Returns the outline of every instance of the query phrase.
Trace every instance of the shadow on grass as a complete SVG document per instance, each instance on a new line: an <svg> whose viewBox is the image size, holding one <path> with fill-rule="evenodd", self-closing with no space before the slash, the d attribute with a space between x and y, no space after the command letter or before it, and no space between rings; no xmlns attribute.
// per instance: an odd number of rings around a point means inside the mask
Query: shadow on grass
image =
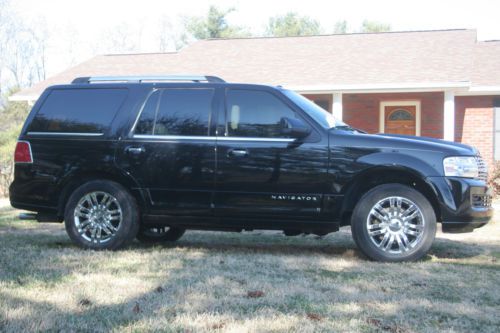
<svg viewBox="0 0 500 333"><path fill-rule="evenodd" d="M446 239L442 238L436 238L428 254L438 259L463 259L481 256L482 255L495 255L496 253L500 253L500 245L484 244L479 244Z"/></svg>
<svg viewBox="0 0 500 333"><path fill-rule="evenodd" d="M199 249L210 253L259 254L284 255L319 254L368 260L357 248L349 232L334 233L324 237L319 237L311 235L288 237L279 232L269 232L261 231L238 233L202 231L188 231L179 241L172 243L157 243L147 244L136 241L126 250L150 251L157 249ZM6 246L17 247L25 245L34 246L41 248L61 250L70 249L81 251L66 235L62 226L51 224L40 229L29 229L12 227L13 233L8 232L0 235L1 247ZM478 244L440 238L436 238L430 252L422 261L427 261L433 259L463 259L486 255L491 255L498 258L500 254L500 245L484 244ZM18 230L23 232L17 234Z"/></svg>
<svg viewBox="0 0 500 333"><path fill-rule="evenodd" d="M92 331L101 332L113 330L122 331L134 325L139 325L137 330L154 330L156 327L143 327L144 323L153 323L161 312L163 330L194 329L181 321L187 316L195 317L207 313L213 316L227 316L240 320L266 316L266 311L302 316L307 321L307 313L314 313L320 318L360 318L364 320L354 330L377 330L384 325L386 331L405 332L417 327L435 330L445 328L451 323L460 331L475 330L492 331L500 322L477 316L473 309L464 312L462 304L464 297L460 291L476 281L464 281L462 276L451 276L451 280L432 270L433 266L425 263L407 264L378 264L354 260L346 267L334 269L317 265L305 270L298 268L285 259L293 255L308 253L313 261L316 254L332 254L342 256L348 243L351 251L353 247L347 235L336 236L344 245L340 247L321 243L334 240L325 238L317 245L308 244L309 239L282 240L280 235L263 235L257 240L246 234L240 240L231 235L212 233L194 233L176 245L160 246L146 246L136 243L130 249L123 251L158 252L159 257L171 248L201 250L196 258L183 258L180 266L165 272L159 271L157 287L142 294L114 304L98 304L92 299L69 298L69 307L62 307L45 300L13 295L8 292L0 291L1 304L27 309L23 316L0 318L0 331L40 331L49 330L82 331L91 326ZM223 263L214 263L214 257L227 252L233 253L258 264L260 254L273 254L276 264L259 267L252 265L245 280L239 280L237 271L227 271ZM253 278L265 281L268 276L272 282L285 281L273 284L273 288L286 294L283 298L271 299L266 295L262 298L248 299L245 290ZM74 260L84 259L95 252L74 249L71 243L63 241L64 256L75 256ZM51 251L50 256L34 257L40 277L47 273L43 268L54 264L51 255L57 255L57 251ZM45 276L45 279L63 280L75 270L74 261L69 261L59 276ZM48 237L37 245L42 248L30 248L36 254L44 250L43 245L61 241L59 237ZM319 299L307 290L315 290L320 281L327 281L325 290L320 290L324 298ZM446 302L447 308L436 309L429 303L421 303L424 299ZM228 295L231 283L240 285L241 293ZM306 279L305 289L294 290L293 284ZM378 312L377 307L388 302L390 306L385 312ZM18 278L22 277L25 267L21 267L12 275ZM498 299L492 297L485 306L494 307ZM192 292L200 293L193 300L184 298ZM350 306L354 303L371 310L361 312L357 306ZM335 305L342 311L334 314L329 309ZM444 248L454 242L445 240L442 244ZM115 254L110 252L104 259L111 260ZM394 279L404 280L405 284L393 283ZM378 313L377 320L371 320L372 313ZM400 313L405 313L405 322L401 322ZM206 265L212 265L210 273L206 273ZM214 283L215 276L223 277ZM143 265L155 265L151 261ZM426 317L432 309L432 317ZM265 320L277 320L271 316ZM485 295L477 293L479 299ZM496 281L490 281L492 287ZM210 287L204 287L208 282Z"/></svg>
<svg viewBox="0 0 500 333"><path fill-rule="evenodd" d="M137 242L132 245L131 249L148 249L156 247L167 248L198 249L209 252L229 252L237 254L250 254L248 253L279 255L282 254L292 255L311 254L323 254L340 256L344 255L355 256L361 259L361 254L359 254L352 239L343 235L334 235L319 239L315 236L302 236L288 237L276 232L268 233L264 232L246 233L202 232L190 232L188 231L185 236L175 243L147 244Z"/></svg>

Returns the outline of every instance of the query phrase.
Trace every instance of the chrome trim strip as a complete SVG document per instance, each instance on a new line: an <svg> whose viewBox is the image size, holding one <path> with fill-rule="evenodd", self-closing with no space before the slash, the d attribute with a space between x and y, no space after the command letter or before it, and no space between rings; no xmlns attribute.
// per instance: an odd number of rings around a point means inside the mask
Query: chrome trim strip
<svg viewBox="0 0 500 333"><path fill-rule="evenodd" d="M170 140L196 140L215 141L217 137L211 136L187 136L165 135L150 135L136 134L138 135L133 135L133 138L140 139L149 139Z"/></svg>
<svg viewBox="0 0 500 333"><path fill-rule="evenodd" d="M291 142L295 141L295 139L285 138L268 138L248 137L217 137L218 142L219 141L244 141L265 142Z"/></svg>
<svg viewBox="0 0 500 333"><path fill-rule="evenodd" d="M134 135L133 138L142 139L150 139L173 140L201 140L216 141L214 140L221 141L240 141L263 142L286 142L286 143L295 141L294 139L282 138L266 138L244 137L227 137L205 136L189 136L167 135Z"/></svg>
<svg viewBox="0 0 500 333"><path fill-rule="evenodd" d="M26 133L29 135L33 135L52 136L98 136L102 136L105 134L103 133L91 133L73 132L30 132Z"/></svg>

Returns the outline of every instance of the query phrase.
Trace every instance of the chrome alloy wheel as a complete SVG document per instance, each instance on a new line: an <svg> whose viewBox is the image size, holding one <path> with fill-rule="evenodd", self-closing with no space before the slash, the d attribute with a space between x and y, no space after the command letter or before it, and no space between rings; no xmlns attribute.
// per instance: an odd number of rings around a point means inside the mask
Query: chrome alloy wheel
<svg viewBox="0 0 500 333"><path fill-rule="evenodd" d="M119 228L123 218L122 210L118 201L115 197L106 192L96 191L84 195L77 204L74 211L74 222L78 232L82 238L93 243L106 243L114 237Z"/></svg>
<svg viewBox="0 0 500 333"><path fill-rule="evenodd" d="M366 225L370 239L377 247L383 251L394 254L398 254L406 252L412 249L422 240L424 231L425 220L421 209L413 202L407 198L396 196L385 198L377 202L372 208L367 217Z"/></svg>

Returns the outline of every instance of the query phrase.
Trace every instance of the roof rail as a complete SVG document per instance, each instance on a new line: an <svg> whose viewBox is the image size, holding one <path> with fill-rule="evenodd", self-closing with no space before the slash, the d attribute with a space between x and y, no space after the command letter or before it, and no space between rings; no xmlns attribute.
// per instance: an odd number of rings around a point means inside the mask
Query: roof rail
<svg viewBox="0 0 500 333"><path fill-rule="evenodd" d="M165 76L106 76L84 77L78 77L73 80L71 84L94 83L99 83L122 82L132 82L136 83L149 82L172 81L182 81L201 82L220 83L224 83L225 81L219 77L213 76L180 75L167 75Z"/></svg>

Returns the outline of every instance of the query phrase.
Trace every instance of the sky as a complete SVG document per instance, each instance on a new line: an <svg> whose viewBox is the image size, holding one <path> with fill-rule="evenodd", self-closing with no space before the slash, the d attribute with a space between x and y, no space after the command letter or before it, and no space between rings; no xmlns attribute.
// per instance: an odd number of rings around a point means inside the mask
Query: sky
<svg viewBox="0 0 500 333"><path fill-rule="evenodd" d="M291 11L319 20L327 34L332 31L335 22L346 19L349 30L356 31L365 19L389 23L394 31L464 28L472 28L477 30L479 40L500 39L500 0L477 0L471 1L451 0L416 0L410 1L398 0L287 0L283 1L261 0L211 0L207 1L195 0L87 0L83 1L65 0L14 0L12 6L22 20L30 25L46 29L48 34L48 72L49 76L100 53L113 53L109 46L103 47L114 34L124 34L140 42L139 52L158 52L158 35L160 20L170 22L172 31L181 31L182 17L205 15L210 5L215 5L221 8L232 7L236 9L228 17L228 23L247 26L253 34L262 34L270 17L284 14Z"/></svg>

